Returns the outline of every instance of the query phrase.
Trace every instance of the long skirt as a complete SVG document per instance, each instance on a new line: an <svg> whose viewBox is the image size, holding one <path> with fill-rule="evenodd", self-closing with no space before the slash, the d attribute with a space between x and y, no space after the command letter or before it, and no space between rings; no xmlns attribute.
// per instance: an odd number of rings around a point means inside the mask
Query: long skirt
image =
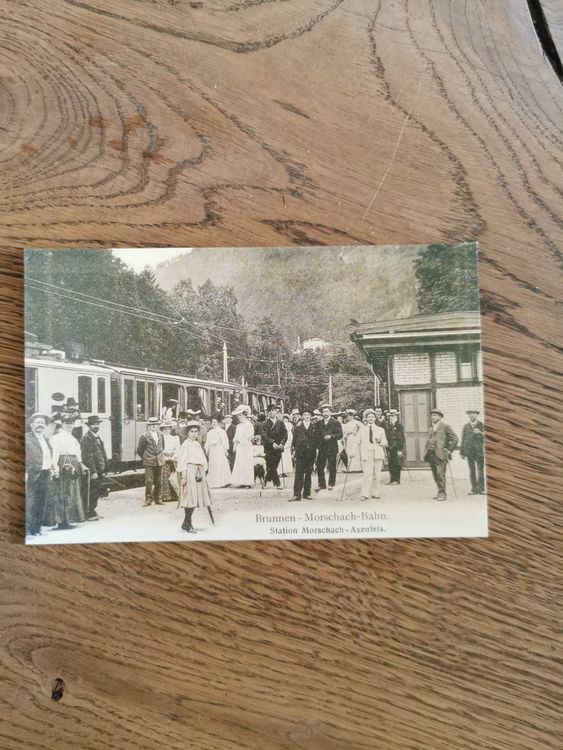
<svg viewBox="0 0 563 750"><path fill-rule="evenodd" d="M81 484L82 474L77 456L72 455L61 455L58 462L59 476L54 482L55 487L54 502L54 523L77 523L82 522L86 519L81 493Z"/></svg>
<svg viewBox="0 0 563 750"><path fill-rule="evenodd" d="M167 460L162 468L162 473L160 497L161 502L177 501L177 495L175 489L171 486L170 479L170 475L175 473L175 463Z"/></svg>
<svg viewBox="0 0 563 750"><path fill-rule="evenodd" d="M208 482L210 488L217 488L224 487L231 483L231 472L225 450L221 444L209 446L209 454L208 459L209 461Z"/></svg>
<svg viewBox="0 0 563 750"><path fill-rule="evenodd" d="M348 435L346 442L346 451L348 458L348 464L347 468L348 472L358 472L362 471L362 463L360 458L359 441L357 433Z"/></svg>
<svg viewBox="0 0 563 750"><path fill-rule="evenodd" d="M211 500L207 478L204 470L200 468L201 481L196 481L196 477L198 473L198 466L195 464L188 464L186 472L184 472L180 481L180 493L178 503L178 507L190 508L207 507L211 505Z"/></svg>
<svg viewBox="0 0 563 750"><path fill-rule="evenodd" d="M254 452L252 443L244 444L240 443L237 447L231 480L232 486L254 486Z"/></svg>

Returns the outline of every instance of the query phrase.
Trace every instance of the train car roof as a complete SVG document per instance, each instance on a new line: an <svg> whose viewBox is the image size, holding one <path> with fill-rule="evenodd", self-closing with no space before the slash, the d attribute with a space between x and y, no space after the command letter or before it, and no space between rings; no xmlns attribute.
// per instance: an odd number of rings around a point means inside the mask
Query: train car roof
<svg viewBox="0 0 563 750"><path fill-rule="evenodd" d="M182 383L188 385L203 386L210 386L218 388L226 388L251 391L273 398L284 398L278 395L247 385L243 386L239 383L219 381L199 378L168 372L134 368L126 366L86 362L77 363L66 359L53 359L46 357L25 357L25 366L49 366L86 372L93 372L106 375L115 372L121 375L131 375L141 377L153 377L157 379Z"/></svg>
<svg viewBox="0 0 563 750"><path fill-rule="evenodd" d="M79 371L94 372L107 375L111 374L112 369L109 365L96 364L89 362L83 362L79 363L63 359L57 359L46 357L25 357L25 366L48 366Z"/></svg>

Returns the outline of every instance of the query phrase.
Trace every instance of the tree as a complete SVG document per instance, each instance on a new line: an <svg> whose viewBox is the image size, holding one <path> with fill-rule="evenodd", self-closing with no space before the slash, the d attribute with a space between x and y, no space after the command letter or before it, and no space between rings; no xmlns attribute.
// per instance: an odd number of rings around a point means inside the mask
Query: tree
<svg viewBox="0 0 563 750"><path fill-rule="evenodd" d="M415 263L415 274L417 282L417 301L420 314L433 314L447 312L479 310L479 291L476 247L472 245L454 246L442 244L432 244L421 251Z"/></svg>

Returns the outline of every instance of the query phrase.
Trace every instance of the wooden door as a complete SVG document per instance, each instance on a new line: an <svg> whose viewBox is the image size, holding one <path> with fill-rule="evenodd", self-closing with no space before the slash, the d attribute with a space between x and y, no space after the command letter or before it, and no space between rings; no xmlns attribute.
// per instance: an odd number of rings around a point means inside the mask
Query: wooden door
<svg viewBox="0 0 563 750"><path fill-rule="evenodd" d="M406 444L406 456L409 466L421 466L424 462L424 448L430 421L430 390L417 390L415 391L404 391L400 393L400 407L401 419L405 430Z"/></svg>

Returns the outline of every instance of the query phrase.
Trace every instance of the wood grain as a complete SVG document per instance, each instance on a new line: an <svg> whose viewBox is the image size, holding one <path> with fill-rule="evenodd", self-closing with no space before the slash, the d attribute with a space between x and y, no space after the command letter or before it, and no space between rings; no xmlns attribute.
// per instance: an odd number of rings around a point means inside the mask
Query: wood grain
<svg viewBox="0 0 563 750"><path fill-rule="evenodd" d="M559 746L561 686L561 394L562 88L538 44L525 0L428 0L210 0L204 3L181 0L4 0L0 57L0 316L2 347L0 408L4 437L0 446L2 575L1 602L1 747L259 749L548 750ZM403 243L473 239L481 242L491 535L489 540L130 545L24 549L22 477L22 247ZM61 700L50 698L55 678L66 682Z"/></svg>

